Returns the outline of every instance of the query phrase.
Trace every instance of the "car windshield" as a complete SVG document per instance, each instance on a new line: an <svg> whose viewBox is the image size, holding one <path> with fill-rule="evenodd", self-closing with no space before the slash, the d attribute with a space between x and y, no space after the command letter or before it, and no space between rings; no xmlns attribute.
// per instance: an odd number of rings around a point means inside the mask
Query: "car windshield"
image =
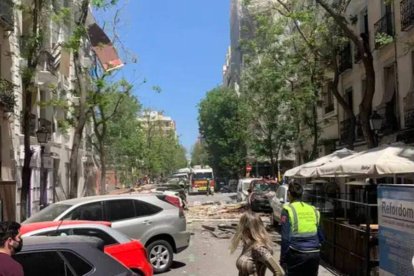
<svg viewBox="0 0 414 276"><path fill-rule="evenodd" d="M247 190L246 191L248 190L250 185L250 181L246 182L243 182L243 186L242 184L243 188L243 190Z"/></svg>
<svg viewBox="0 0 414 276"><path fill-rule="evenodd" d="M30 223L48 221L52 221L61 214L72 206L73 205L61 204L52 204L47 207L39 212L35 214L25 221L25 223Z"/></svg>
<svg viewBox="0 0 414 276"><path fill-rule="evenodd" d="M212 178L212 173L210 172L204 172L200 173L195 173L193 178L196 180L203 179L208 179L206 178L212 179L213 177Z"/></svg>
<svg viewBox="0 0 414 276"><path fill-rule="evenodd" d="M276 191L277 185L264 183L255 183L252 191L259 192Z"/></svg>

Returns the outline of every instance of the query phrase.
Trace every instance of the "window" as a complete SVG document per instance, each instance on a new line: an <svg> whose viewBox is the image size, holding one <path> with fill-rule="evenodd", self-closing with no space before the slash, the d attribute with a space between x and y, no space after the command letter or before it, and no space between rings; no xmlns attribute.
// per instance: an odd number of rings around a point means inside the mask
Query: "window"
<svg viewBox="0 0 414 276"><path fill-rule="evenodd" d="M74 253L67 251L62 251L61 253L70 265L73 268L77 275L84 275L91 271L94 268L79 256Z"/></svg>
<svg viewBox="0 0 414 276"><path fill-rule="evenodd" d="M332 93L333 87L333 83L331 82L329 82L325 87L323 103L324 103L324 113L326 114L331 112L334 111L334 106L333 91Z"/></svg>
<svg viewBox="0 0 414 276"><path fill-rule="evenodd" d="M64 217L64 220L93 220L91 221L103 220L102 206L101 202L95 202L93 203L85 204L78 207L74 210Z"/></svg>
<svg viewBox="0 0 414 276"><path fill-rule="evenodd" d="M77 228L73 229L73 234L75 235L79 235L96 237L100 239L104 242L104 246L115 244L118 244L118 242L112 237L110 235L99 229L85 228L80 228L76 229Z"/></svg>
<svg viewBox="0 0 414 276"><path fill-rule="evenodd" d="M69 229L57 229L59 230L55 230L43 232L38 233L32 236L64 236L73 235L72 231Z"/></svg>
<svg viewBox="0 0 414 276"><path fill-rule="evenodd" d="M72 205L60 204L52 204L32 216L28 219L25 221L28 223L38 222L47 221L51 221L58 217L60 215L67 210L72 207Z"/></svg>
<svg viewBox="0 0 414 276"><path fill-rule="evenodd" d="M151 204L137 200L134 200L134 203L136 215L137 217L144 216L148 216L153 215L161 211L162 210L161 208Z"/></svg>
<svg viewBox="0 0 414 276"><path fill-rule="evenodd" d="M74 276L73 272L59 255L59 253L55 251L45 251L41 252L35 252L25 253L19 254L14 256L15 260L21 264L24 271L24 275L29 276L36 276L40 275L45 276Z"/></svg>
<svg viewBox="0 0 414 276"><path fill-rule="evenodd" d="M126 200L112 200L106 201L104 202L105 206L106 216L109 221L114 221L126 219L136 217L135 212L134 205L133 201L129 199L124 199Z"/></svg>

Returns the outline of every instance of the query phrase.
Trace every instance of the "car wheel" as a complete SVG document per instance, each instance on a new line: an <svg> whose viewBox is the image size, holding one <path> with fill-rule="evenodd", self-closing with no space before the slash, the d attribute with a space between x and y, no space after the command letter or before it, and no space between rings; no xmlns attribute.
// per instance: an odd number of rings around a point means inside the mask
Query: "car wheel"
<svg viewBox="0 0 414 276"><path fill-rule="evenodd" d="M148 258L153 268L154 273L159 273L164 272L169 269L172 263L173 259L173 251L171 245L167 241L163 240L156 240L149 244L147 248L148 256Z"/></svg>

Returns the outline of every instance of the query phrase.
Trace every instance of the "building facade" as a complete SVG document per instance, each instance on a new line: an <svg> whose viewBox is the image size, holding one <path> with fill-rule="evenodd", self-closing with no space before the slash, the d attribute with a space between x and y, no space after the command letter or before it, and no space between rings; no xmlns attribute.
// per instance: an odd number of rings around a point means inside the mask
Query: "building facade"
<svg viewBox="0 0 414 276"><path fill-rule="evenodd" d="M34 78L30 131L30 143L33 154L31 160L31 174L30 201L28 215L32 214L40 210L40 197L44 196L47 204L69 198L70 186L70 160L74 129L63 123L71 116L67 108L58 105L48 104L53 100L65 101L68 106L75 106L79 100L72 92L76 89L76 79L72 53L64 49L63 44L69 39L73 29L73 25L60 23L50 17L45 24L45 37ZM24 42L22 38L28 31L30 19L25 17L18 5L23 4L19 0L1 0L0 5L0 127L0 163L1 167L0 184L1 219L8 219L20 221L20 195L23 163L24 157L24 139L22 123L23 97L21 71L27 62L21 52L24 46ZM91 149L83 139L80 149L80 157L78 161L78 196L84 195L91 185L96 187L96 174L98 169ZM82 65L86 68L94 65L93 51L89 40L84 38L80 52ZM54 10L63 7L73 9L79 7L80 0L66 1L53 1L49 9ZM41 129L46 129L49 134L49 141L44 145L44 152L36 137L36 132ZM92 126L89 121L84 128L84 136L92 134ZM41 183L45 183L46 189L41 192ZM6 85L11 85L12 89L5 89Z"/></svg>

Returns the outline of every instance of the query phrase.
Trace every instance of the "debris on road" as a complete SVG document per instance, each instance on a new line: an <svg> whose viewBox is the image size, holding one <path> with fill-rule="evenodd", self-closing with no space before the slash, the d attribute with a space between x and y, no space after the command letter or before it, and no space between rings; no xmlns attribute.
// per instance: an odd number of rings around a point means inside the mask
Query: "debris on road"
<svg viewBox="0 0 414 276"><path fill-rule="evenodd" d="M220 202L207 202L209 203L204 203L200 205L196 205L190 206L186 214L187 219L190 220L216 219L239 219L241 215L245 210L245 205L241 203L233 204L223 204Z"/></svg>

